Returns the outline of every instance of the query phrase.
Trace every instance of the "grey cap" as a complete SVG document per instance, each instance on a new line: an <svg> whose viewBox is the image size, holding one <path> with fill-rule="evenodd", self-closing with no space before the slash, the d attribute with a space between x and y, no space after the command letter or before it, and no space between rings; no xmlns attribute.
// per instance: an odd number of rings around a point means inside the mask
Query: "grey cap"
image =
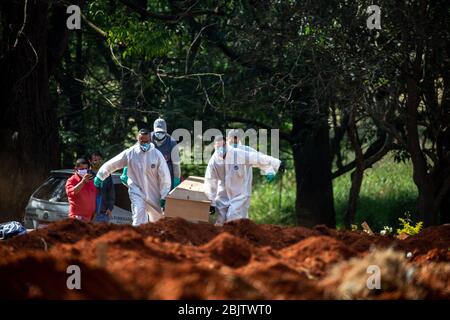
<svg viewBox="0 0 450 320"><path fill-rule="evenodd" d="M222 136L221 134L216 136L215 135L214 142L220 142L224 140L223 134Z"/></svg>
<svg viewBox="0 0 450 320"><path fill-rule="evenodd" d="M154 132L167 132L167 126L165 120L161 118L159 118L155 120L154 125Z"/></svg>
<svg viewBox="0 0 450 320"><path fill-rule="evenodd" d="M243 132L243 130L241 129L233 129L229 131L228 130L227 138L235 138L235 137L239 140L241 140Z"/></svg>

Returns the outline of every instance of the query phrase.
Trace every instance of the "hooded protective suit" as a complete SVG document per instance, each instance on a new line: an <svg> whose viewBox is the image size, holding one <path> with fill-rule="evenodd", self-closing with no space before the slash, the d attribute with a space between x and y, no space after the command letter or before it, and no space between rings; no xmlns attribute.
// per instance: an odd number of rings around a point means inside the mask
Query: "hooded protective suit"
<svg viewBox="0 0 450 320"><path fill-rule="evenodd" d="M97 174L102 181L115 171L126 166L128 167L128 190L131 202L133 226L149 222L154 222L162 217L160 203L160 199L165 199L170 190L171 182L170 173L166 162L161 152L157 150L152 143L149 151L143 152L141 149L139 143L125 150L102 165Z"/></svg>
<svg viewBox="0 0 450 320"><path fill-rule="evenodd" d="M208 197L216 208L218 212L218 218L217 222L222 223L238 219L248 218L248 211L250 203L252 176L252 167L256 167L262 170L266 174L272 173L274 174L278 171L281 161L270 156L257 152L250 148L243 146L235 148L228 147L225 157L225 159L216 151L211 158L208 164L205 175L205 192Z"/></svg>

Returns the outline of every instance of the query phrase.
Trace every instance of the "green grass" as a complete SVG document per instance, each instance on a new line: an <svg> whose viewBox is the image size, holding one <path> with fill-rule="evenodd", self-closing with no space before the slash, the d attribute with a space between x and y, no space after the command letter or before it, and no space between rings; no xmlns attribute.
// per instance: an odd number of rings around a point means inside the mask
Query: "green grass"
<svg viewBox="0 0 450 320"><path fill-rule="evenodd" d="M403 217L405 212L413 212L417 195L417 190L412 180L412 167L410 162L402 163L395 162L391 156L387 156L365 172L359 199L355 223L359 226L363 221L367 221L374 231L379 231L386 225L391 226L395 229L399 224L398 218ZM280 202L280 182L279 177L272 183L267 183L258 170L254 169L253 191L249 213L251 219L258 223L265 223L287 225L296 225L295 208L295 179L293 170L287 170L283 176L281 194L281 206ZM336 213L337 227L343 228L343 216L346 210L351 182L349 172L333 181L334 199ZM182 167L183 176L196 175L203 176L206 166L191 165Z"/></svg>
<svg viewBox="0 0 450 320"><path fill-rule="evenodd" d="M405 212L413 212L417 195L417 190L415 185L412 180L412 166L410 162L402 163L397 163L390 157L386 157L374 165L374 167L366 170L365 172L356 215L356 224L360 225L361 222L366 221L375 230L380 231L385 225L394 226L398 226L398 218L403 216ZM333 185L337 218L337 227L343 227L343 216L346 209L350 184L350 173L333 180Z"/></svg>
<svg viewBox="0 0 450 320"><path fill-rule="evenodd" d="M413 212L417 195L417 191L412 179L412 167L410 163L397 163L390 157L386 157L365 172L360 194L355 222L358 226L366 220L373 230L379 231L386 225L398 227L398 218L408 211ZM293 170L289 170L284 174L281 195L281 209L279 204L280 188L280 181L269 184L259 177L259 171L255 169L254 174L255 178L250 210L250 218L259 223L266 223L290 225L295 225L294 209L295 205L295 182ZM333 181L334 198L337 224L338 229L343 227L343 216L347 207L348 195L351 183L349 172Z"/></svg>
<svg viewBox="0 0 450 320"><path fill-rule="evenodd" d="M279 177L274 182L270 183L266 182L264 177L260 176L259 170L253 170L254 176L252 196L249 212L250 219L251 219L258 223L263 223L289 225L296 225L296 219L294 214L295 210L295 178L293 170L287 170L280 181Z"/></svg>

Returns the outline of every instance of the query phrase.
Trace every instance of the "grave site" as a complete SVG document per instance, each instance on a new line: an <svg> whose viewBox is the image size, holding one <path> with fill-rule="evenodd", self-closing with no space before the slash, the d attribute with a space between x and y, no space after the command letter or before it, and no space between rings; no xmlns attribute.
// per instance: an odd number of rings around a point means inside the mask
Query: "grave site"
<svg viewBox="0 0 450 320"><path fill-rule="evenodd" d="M259 308L253 316L259 320L288 312L286 319L308 315L307 304L317 318L324 311L349 315L389 314L386 305L395 306L403 320L420 309L437 313L437 306L448 307L450 295L450 0L0 0L0 263L0 300L22 300L16 305L6 302L2 312L10 311L16 317L87 315L83 308L93 305L104 319L106 310L121 318L130 318L129 310L145 309L139 313L154 317L160 310L168 319L173 312L184 319L240 315L215 313L217 304L245 315L249 308ZM28 300L54 300L64 311L60 313L43 303ZM400 300L428 300L417 304Z"/></svg>
<svg viewBox="0 0 450 320"><path fill-rule="evenodd" d="M426 228L417 235L397 237L364 231L337 230L321 225L310 228L257 224L247 219L229 222L220 227L209 224L209 202L204 199L201 178L193 177L184 181L168 195L166 211L168 216L156 222L138 226L87 223L72 219L51 223L46 227L0 242L0 281L3 289L0 293L0 298L39 299L450 299L450 224ZM71 290L67 283L71 274L67 269L71 265L80 266L80 289ZM378 266L380 274L380 287L376 288L376 281L369 279L374 275L371 266Z"/></svg>

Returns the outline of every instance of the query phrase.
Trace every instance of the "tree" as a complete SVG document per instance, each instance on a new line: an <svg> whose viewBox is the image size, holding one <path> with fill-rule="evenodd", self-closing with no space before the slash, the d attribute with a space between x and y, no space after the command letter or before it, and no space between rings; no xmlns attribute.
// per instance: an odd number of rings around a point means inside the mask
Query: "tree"
<svg viewBox="0 0 450 320"><path fill-rule="evenodd" d="M406 152L413 165L413 179L418 189L417 211L426 226L439 223L439 214L444 217L449 215L448 209L441 206L450 189L450 168L445 146L446 134L449 126L450 98L450 10L446 1L434 1L418 0L405 3L385 1L383 7L388 14L384 20L385 35L380 37L379 42L383 49L378 56L383 55L386 65L378 71L377 79L383 79L384 83L368 96L374 102L369 110L374 119L393 137L400 148Z"/></svg>
<svg viewBox="0 0 450 320"><path fill-rule="evenodd" d="M63 54L67 40L66 16L65 7L57 3L53 4L43 1L2 1L0 5L1 18L0 65L0 79L2 108L0 112L2 121L0 132L0 157L2 164L0 171L2 182L0 186L0 211L10 216L21 217L26 201L31 193L48 173L49 169L58 167L59 156L57 124L54 111L49 99L49 80Z"/></svg>

